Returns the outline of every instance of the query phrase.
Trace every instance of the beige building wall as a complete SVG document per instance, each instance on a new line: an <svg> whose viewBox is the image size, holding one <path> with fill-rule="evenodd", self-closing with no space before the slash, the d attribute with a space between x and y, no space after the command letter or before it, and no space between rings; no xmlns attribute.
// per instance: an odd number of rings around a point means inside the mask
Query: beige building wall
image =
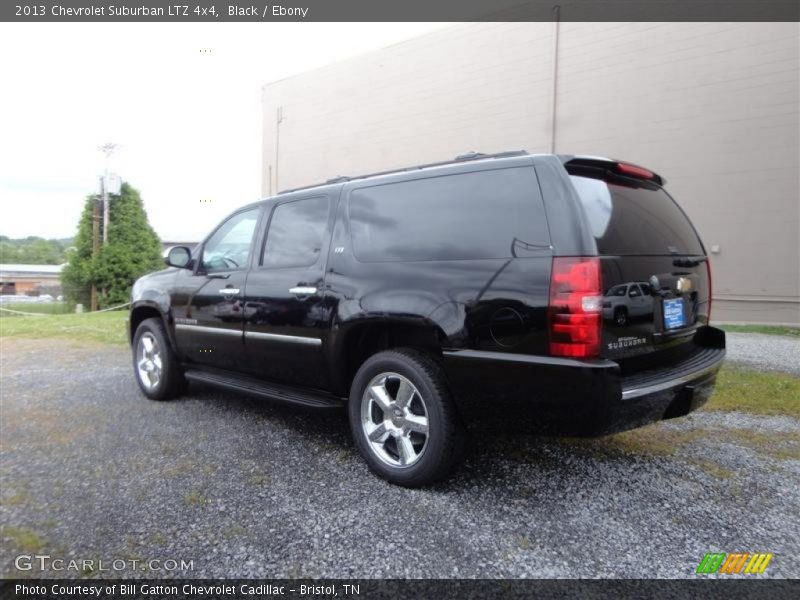
<svg viewBox="0 0 800 600"><path fill-rule="evenodd" d="M558 52L554 52L554 23L473 23L460 25L264 86L263 194L337 177L450 158L470 150L489 152L521 148L537 152L584 153L623 158L652 168L667 178L669 188L693 220L712 255L715 304L712 317L718 321L800 324L800 24L791 23L561 23L558 27Z"/></svg>

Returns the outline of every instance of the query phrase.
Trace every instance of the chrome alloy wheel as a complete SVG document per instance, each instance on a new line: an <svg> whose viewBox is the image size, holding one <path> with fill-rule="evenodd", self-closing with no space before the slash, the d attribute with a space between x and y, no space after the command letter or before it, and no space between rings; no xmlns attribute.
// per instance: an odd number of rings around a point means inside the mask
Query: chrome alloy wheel
<svg viewBox="0 0 800 600"><path fill-rule="evenodd" d="M140 381L143 386L148 390L153 390L159 383L163 374L163 365L160 348L154 335L149 332L145 332L139 339L137 347L137 368Z"/></svg>
<svg viewBox="0 0 800 600"><path fill-rule="evenodd" d="M417 462L426 449L429 433L429 421L424 399L409 379L397 373L387 372L378 375L371 380L364 392L361 403L361 417L362 429L372 451L380 460L394 467L408 467Z"/></svg>

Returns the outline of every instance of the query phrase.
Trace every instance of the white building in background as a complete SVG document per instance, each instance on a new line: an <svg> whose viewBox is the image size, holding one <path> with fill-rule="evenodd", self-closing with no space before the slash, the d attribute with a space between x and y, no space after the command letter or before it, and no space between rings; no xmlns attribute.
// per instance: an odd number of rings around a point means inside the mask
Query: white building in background
<svg viewBox="0 0 800 600"><path fill-rule="evenodd" d="M622 158L651 168L667 179L667 187L691 217L712 256L715 300L712 317L715 321L800 324L800 25L791 23L564 23L473 23L457 25L319 69L265 85L263 92L263 194L349 175L448 159L470 150L489 152L523 148L531 152L583 153Z"/></svg>
<svg viewBox="0 0 800 600"><path fill-rule="evenodd" d="M16 264L0 264L0 296L38 296L45 293L53 295L61 294L61 274L65 265L38 265Z"/></svg>

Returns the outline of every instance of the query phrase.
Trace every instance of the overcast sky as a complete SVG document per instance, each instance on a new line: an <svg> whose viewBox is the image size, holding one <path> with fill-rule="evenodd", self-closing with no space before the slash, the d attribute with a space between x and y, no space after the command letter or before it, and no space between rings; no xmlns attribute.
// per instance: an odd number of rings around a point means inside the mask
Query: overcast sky
<svg viewBox="0 0 800 600"><path fill-rule="evenodd" d="M104 159L97 147L109 141L120 145L110 162L111 169L140 190L152 225L163 240L197 241L230 210L260 197L261 157L261 88L262 84L422 34L447 24L403 23L329 24L325 23L191 24L100 24L0 23L0 89L0 235L16 236L68 237L74 235L86 195L96 190Z"/></svg>

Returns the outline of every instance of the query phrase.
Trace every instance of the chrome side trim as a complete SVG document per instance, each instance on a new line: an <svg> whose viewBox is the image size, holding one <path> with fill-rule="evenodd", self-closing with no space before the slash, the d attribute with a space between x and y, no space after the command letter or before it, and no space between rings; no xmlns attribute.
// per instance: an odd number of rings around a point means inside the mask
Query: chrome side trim
<svg viewBox="0 0 800 600"><path fill-rule="evenodd" d="M719 370L726 354L722 352L722 356L712 364L703 368L674 379L670 379L650 385L636 388L623 389L622 394L622 400L627 400L668 390L691 382L702 378Z"/></svg>
<svg viewBox="0 0 800 600"><path fill-rule="evenodd" d="M318 338L307 337L287 335L266 333L250 331L245 331L245 337L249 339L266 340L270 341L296 343L305 345L322 346L322 340Z"/></svg>
<svg viewBox="0 0 800 600"><path fill-rule="evenodd" d="M553 366L560 366L586 368L618 368L618 364L610 360L604 359L594 359L584 360L514 353L477 350L465 349L461 350L443 350L442 354L446 357L480 360L487 360L517 363Z"/></svg>
<svg viewBox="0 0 800 600"><path fill-rule="evenodd" d="M243 333L242 329L238 330L219 328L178 323L174 325L177 331L193 331L203 333L241 337Z"/></svg>

